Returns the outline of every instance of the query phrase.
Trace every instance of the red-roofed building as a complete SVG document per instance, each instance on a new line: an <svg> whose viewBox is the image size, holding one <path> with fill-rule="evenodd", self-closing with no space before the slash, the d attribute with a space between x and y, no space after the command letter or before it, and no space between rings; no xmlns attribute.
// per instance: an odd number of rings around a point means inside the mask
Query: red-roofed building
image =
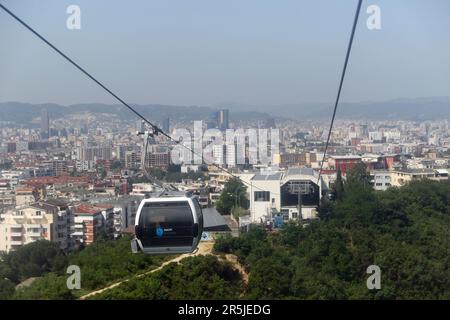
<svg viewBox="0 0 450 320"><path fill-rule="evenodd" d="M343 175L347 175L345 174L354 167L360 162L363 160L360 156L354 156L348 155L346 156L331 156L329 160L328 159L329 167L332 169L336 170L336 171L340 169Z"/></svg>
<svg viewBox="0 0 450 320"><path fill-rule="evenodd" d="M113 206L107 205L101 205L81 204L74 207L74 224L72 230L71 237L75 246L85 245L90 245L102 235L108 238L113 238L114 232L114 217Z"/></svg>

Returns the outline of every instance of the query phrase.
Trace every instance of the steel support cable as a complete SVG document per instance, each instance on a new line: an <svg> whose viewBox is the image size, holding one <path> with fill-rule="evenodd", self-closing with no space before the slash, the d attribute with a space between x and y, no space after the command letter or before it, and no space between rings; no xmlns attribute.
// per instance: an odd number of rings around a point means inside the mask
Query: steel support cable
<svg viewBox="0 0 450 320"><path fill-rule="evenodd" d="M358 0L358 2L350 38L347 49L347 51L343 68L341 75L340 82L337 95L334 106L333 112L329 129L326 143L325 148L320 167L317 183L319 185L322 174L323 168L323 163L324 163L329 144L331 135L338 106L342 89L347 67L352 47L354 37L360 11L362 3L362 0Z"/></svg>
<svg viewBox="0 0 450 320"><path fill-rule="evenodd" d="M60 50L43 36L12 12L2 4L0 2L0 8L2 9L36 36L55 51L61 56L75 67L98 85L131 111L140 118L151 127L155 134L161 134L165 137L176 144L178 144L189 151L194 155L201 157L203 162L208 165L212 165L213 166L248 185L248 187L252 185L243 180L228 170L214 163L206 163L203 158L203 155L197 153L193 150L184 144L177 140L172 137L157 126L149 121L141 114L132 107L121 98L113 92L101 82L98 80L72 59ZM260 188L252 186L260 190Z"/></svg>

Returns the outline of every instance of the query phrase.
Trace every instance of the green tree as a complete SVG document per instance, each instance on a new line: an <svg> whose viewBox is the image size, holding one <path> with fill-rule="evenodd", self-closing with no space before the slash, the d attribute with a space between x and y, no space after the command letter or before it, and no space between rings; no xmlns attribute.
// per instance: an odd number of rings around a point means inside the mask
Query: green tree
<svg viewBox="0 0 450 320"><path fill-rule="evenodd" d="M29 244L7 254L2 257L3 261L0 264L0 272L7 273L4 276L13 282L18 283L30 277L38 277L47 272L58 272L62 274L66 259L64 253L59 248L57 244L46 240L40 240Z"/></svg>
<svg viewBox="0 0 450 320"><path fill-rule="evenodd" d="M111 170L119 170L123 168L123 164L120 160L116 160L112 162L111 166Z"/></svg>
<svg viewBox="0 0 450 320"><path fill-rule="evenodd" d="M333 199L337 201L342 200L342 199L344 195L344 184L342 176L342 172L341 171L338 167L336 179L332 189Z"/></svg>
<svg viewBox="0 0 450 320"><path fill-rule="evenodd" d="M178 263L172 263L166 266L161 270L137 279L133 279L115 288L94 296L93 299L156 299L183 300L187 299L191 300L204 299L237 299L243 290L242 283L239 272L233 269L228 262L219 261L217 257L209 255L185 258Z"/></svg>
<svg viewBox="0 0 450 320"><path fill-rule="evenodd" d="M215 251L236 254L250 275L248 288L245 297L257 299L261 298L340 299L450 299L450 263L448 233L450 226L450 181L442 182L425 180L413 182L401 188L392 188L384 192L376 192L371 188L364 188L365 173L361 171L350 178L350 188L346 183L346 191L341 200L327 207L329 214L323 219L312 221L307 225L286 223L280 233L268 234L263 229L253 230L236 238L224 237L216 241ZM367 275L366 268L373 264L381 266L383 277L381 290L369 291L366 286Z"/></svg>
<svg viewBox="0 0 450 320"><path fill-rule="evenodd" d="M237 178L233 178L227 181L216 204L216 209L222 214L230 214L233 206L239 206L247 210L249 206L249 200L247 199L246 186Z"/></svg>
<svg viewBox="0 0 450 320"><path fill-rule="evenodd" d="M107 175L107 172L102 166L99 170L100 175L101 179L105 179Z"/></svg>
<svg viewBox="0 0 450 320"><path fill-rule="evenodd" d="M21 300L69 300L74 298L72 291L67 288L66 280L67 280L65 276L59 276L53 273L48 273L45 277L37 279L28 287L23 288L16 291L12 299Z"/></svg>
<svg viewBox="0 0 450 320"><path fill-rule="evenodd" d="M354 167L347 172L346 178L346 183L347 189L368 188L370 188L370 175L367 171L367 169L366 165L362 162L358 162Z"/></svg>
<svg viewBox="0 0 450 320"><path fill-rule="evenodd" d="M13 295L15 290L15 286L14 283L7 279L0 278L0 300L5 300L10 299Z"/></svg>

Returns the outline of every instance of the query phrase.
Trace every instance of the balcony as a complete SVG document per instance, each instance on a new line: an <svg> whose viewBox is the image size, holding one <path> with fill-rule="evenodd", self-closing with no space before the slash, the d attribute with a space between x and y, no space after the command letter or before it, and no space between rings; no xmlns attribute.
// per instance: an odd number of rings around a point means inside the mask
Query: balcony
<svg viewBox="0 0 450 320"><path fill-rule="evenodd" d="M28 236L32 237L41 236L42 232L41 230L35 230L31 231L27 231L26 235L27 233L27 237Z"/></svg>
<svg viewBox="0 0 450 320"><path fill-rule="evenodd" d="M29 218L32 219L36 220L43 219L44 217L44 215L30 215Z"/></svg>
<svg viewBox="0 0 450 320"><path fill-rule="evenodd" d="M22 237L23 233L22 235L22 232L15 232L11 231L10 234L11 237Z"/></svg>

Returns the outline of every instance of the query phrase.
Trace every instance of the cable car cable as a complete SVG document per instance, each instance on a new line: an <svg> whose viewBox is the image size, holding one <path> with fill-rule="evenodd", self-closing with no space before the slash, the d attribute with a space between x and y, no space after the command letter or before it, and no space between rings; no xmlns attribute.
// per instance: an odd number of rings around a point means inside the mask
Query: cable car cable
<svg viewBox="0 0 450 320"><path fill-rule="evenodd" d="M176 144L180 144L181 141L176 140L162 130L156 125L152 123L102 83L93 76L77 63L65 54L49 41L2 4L0 2L0 7L12 17L21 24L55 51L98 85L135 114L149 125L153 130L155 134L161 134ZM328 147L332 129L342 88L343 83L351 49L356 27L361 6L363 0L359 0L349 44L345 61L335 105L329 131L324 153L319 173L318 182L319 183L323 168L323 164ZM262 190L262 189L247 182L225 169L214 163L207 164L204 160L205 164L214 166L220 170L225 172L231 176L238 179L242 182L256 189ZM203 157L203 156L196 153L190 148L182 143L181 145L195 155Z"/></svg>
<svg viewBox="0 0 450 320"><path fill-rule="evenodd" d="M323 164L325 159L328 147L335 118L339 102L344 80L349 59L352 47L354 37L356 28L361 7L362 3L362 0L358 0L358 3L355 15L352 29L350 39L348 44L347 51L343 68L341 75L339 87L337 95L335 102L329 130L326 143L323 157L321 162L317 184L319 184L322 173L323 168Z"/></svg>
<svg viewBox="0 0 450 320"><path fill-rule="evenodd" d="M166 133L156 125L152 123L122 99L113 92L101 82L93 76L77 63L65 54L50 42L43 36L22 20L2 4L0 2L0 7L11 16L35 35L55 51L79 70L93 81L116 99L149 125L153 130L155 134L161 134L173 142L180 145L189 151L193 154L198 156L202 158L205 164L213 166L246 184L254 188L264 191L264 190L249 183L243 180L229 171L225 169L214 163L207 163L203 158L203 155L198 154L193 150L179 141L173 138L168 134Z"/></svg>

